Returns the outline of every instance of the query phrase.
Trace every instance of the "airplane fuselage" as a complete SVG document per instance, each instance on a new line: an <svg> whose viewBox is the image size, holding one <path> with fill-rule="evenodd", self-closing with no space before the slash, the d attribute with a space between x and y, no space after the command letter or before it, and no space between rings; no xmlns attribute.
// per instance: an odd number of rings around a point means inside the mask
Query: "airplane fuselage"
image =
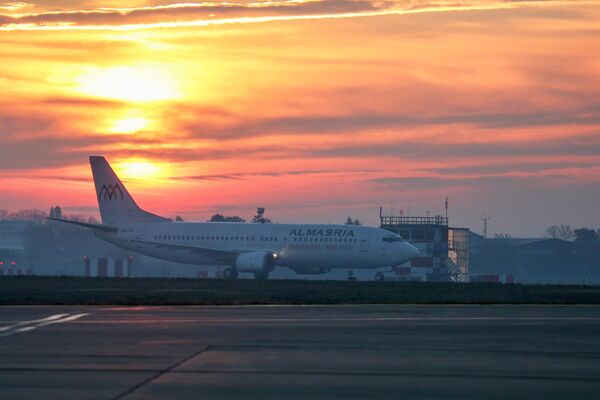
<svg viewBox="0 0 600 400"><path fill-rule="evenodd" d="M232 264L211 254L212 251L221 252L243 253L261 251L270 252L276 255L276 264L308 273L315 273L332 268L374 268L400 264L414 257L416 250L399 236L378 228L348 225L231 223L165 222L158 223L142 223L120 224L116 233L96 233L99 237L121 247L161 259L183 263L203 265L219 265Z"/></svg>

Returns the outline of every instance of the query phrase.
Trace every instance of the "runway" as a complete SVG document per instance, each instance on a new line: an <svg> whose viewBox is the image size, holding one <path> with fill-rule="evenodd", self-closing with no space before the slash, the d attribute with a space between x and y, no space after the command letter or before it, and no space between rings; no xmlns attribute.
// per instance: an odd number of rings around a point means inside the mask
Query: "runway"
<svg viewBox="0 0 600 400"><path fill-rule="evenodd" d="M433 398L456 399L533 399L596 398L600 392L600 306L453 306L357 305L351 306L130 307L13 306L0 308L0 398L5 399L314 399L412 399Z"/></svg>

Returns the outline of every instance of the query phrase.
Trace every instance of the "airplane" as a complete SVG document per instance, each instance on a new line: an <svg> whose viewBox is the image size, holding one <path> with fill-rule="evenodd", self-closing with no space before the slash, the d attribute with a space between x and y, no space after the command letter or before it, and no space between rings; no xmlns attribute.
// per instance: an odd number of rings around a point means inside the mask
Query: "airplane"
<svg viewBox="0 0 600 400"><path fill-rule="evenodd" d="M239 273L254 273L255 279L266 279L276 266L286 267L299 274L323 274L334 268L375 269L402 264L417 256L419 251L397 234L378 228L349 225L319 224L240 223L226 222L176 222L141 209L103 156L89 156L102 224L91 224L51 217L50 219L81 226L92 229L96 236L119 247L156 258L186 264L228 266L222 271L225 279L236 279Z"/></svg>

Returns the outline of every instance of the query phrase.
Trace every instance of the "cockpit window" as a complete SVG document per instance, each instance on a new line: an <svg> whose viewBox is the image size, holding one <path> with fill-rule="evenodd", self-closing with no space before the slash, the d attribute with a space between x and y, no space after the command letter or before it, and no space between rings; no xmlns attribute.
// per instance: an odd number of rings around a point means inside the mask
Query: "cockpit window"
<svg viewBox="0 0 600 400"><path fill-rule="evenodd" d="M388 243L397 242L403 242L404 240L402 237L398 236L390 236L386 237L383 237L382 239L383 241Z"/></svg>

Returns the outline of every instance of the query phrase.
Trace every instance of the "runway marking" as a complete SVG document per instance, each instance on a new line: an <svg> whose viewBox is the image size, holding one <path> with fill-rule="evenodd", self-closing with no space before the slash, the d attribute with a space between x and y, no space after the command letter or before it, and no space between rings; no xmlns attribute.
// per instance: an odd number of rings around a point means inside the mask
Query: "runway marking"
<svg viewBox="0 0 600 400"><path fill-rule="evenodd" d="M41 319L25 321L22 321L12 325L0 328L0 332L6 331L22 325L41 323L58 319L68 316L70 314L55 314L57 315L52 315L48 317Z"/></svg>
<svg viewBox="0 0 600 400"><path fill-rule="evenodd" d="M79 314L56 314L45 318L34 320L24 321L8 326L0 328L0 337L10 336L11 335L35 330L35 329L54 324L63 323L73 321L88 315L90 313L81 313Z"/></svg>

